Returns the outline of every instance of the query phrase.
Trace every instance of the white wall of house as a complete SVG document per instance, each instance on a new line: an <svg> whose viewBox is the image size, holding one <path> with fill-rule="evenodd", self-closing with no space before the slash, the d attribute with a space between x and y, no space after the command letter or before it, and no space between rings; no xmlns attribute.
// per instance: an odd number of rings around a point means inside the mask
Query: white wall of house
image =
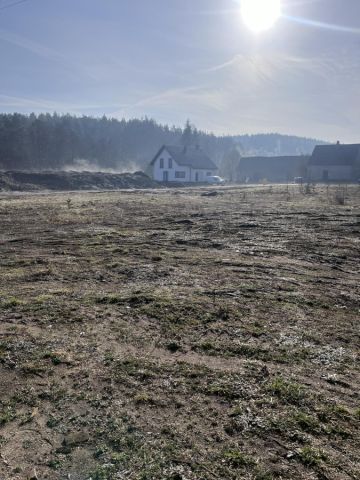
<svg viewBox="0 0 360 480"><path fill-rule="evenodd" d="M167 151L165 149L156 159L152 166L153 170L153 179L160 182L178 182L182 183L195 182L206 182L206 178L210 176L216 175L216 170L212 169L194 169L188 166L179 166Z"/></svg>
<svg viewBox="0 0 360 480"><path fill-rule="evenodd" d="M350 181L353 177L353 167L351 166L332 165L316 166L313 165L308 167L308 177L310 181L317 181L319 182L328 180L331 181Z"/></svg>

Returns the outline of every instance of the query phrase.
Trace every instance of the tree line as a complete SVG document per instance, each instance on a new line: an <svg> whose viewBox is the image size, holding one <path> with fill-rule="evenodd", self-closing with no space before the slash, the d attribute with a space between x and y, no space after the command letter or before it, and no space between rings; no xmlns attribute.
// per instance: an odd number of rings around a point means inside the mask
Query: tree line
<svg viewBox="0 0 360 480"><path fill-rule="evenodd" d="M15 114L0 114L0 170L56 170L76 168L80 160L86 160L87 164L92 164L101 169L107 168L117 170L145 169L162 144L196 144L206 151L219 166L225 157L235 148L243 155L252 154L290 154L309 153L317 142L313 140L279 135L227 136L219 136L198 130L188 122L184 128L159 124L148 118L141 119L121 120L105 117L97 118L85 116L80 117L69 115L49 114L29 115Z"/></svg>

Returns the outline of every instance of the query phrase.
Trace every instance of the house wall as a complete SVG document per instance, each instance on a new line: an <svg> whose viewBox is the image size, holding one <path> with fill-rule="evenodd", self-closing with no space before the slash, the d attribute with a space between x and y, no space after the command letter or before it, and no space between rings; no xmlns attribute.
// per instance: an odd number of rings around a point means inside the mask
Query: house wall
<svg viewBox="0 0 360 480"><path fill-rule="evenodd" d="M318 166L312 165L308 167L308 180L321 182L322 181L326 181L326 172L328 172L327 181L350 181L354 178L353 166L329 165Z"/></svg>
<svg viewBox="0 0 360 480"><path fill-rule="evenodd" d="M279 157L248 157L241 158L237 167L236 175L234 175L236 180L242 182L246 181L253 182L258 182L264 179L270 182L277 182L282 183L291 181L298 176L305 176L309 156L281 156Z"/></svg>
<svg viewBox="0 0 360 480"><path fill-rule="evenodd" d="M160 182L164 181L164 172L168 172L168 182L188 183L192 182L196 182L196 174L198 174L198 182L205 182L207 177L207 173L210 173L210 176L216 175L216 170L193 169L187 166L179 166L172 158L172 166L173 167L169 168L169 161L172 157L165 149L157 158L154 163L152 167L153 171L153 179ZM184 172L185 177L181 178L176 177L176 172ZM164 163L164 168L160 168L161 160L162 158Z"/></svg>

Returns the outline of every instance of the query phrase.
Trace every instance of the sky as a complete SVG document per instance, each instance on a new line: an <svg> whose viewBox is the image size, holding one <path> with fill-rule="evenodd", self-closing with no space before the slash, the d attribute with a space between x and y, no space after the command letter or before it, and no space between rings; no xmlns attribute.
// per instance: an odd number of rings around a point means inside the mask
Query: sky
<svg viewBox="0 0 360 480"><path fill-rule="evenodd" d="M260 33L254 33L243 23L240 0L0 0L0 112L52 112L123 118L151 117L161 123L180 126L189 118L198 128L220 134L268 133L273 132L311 137L329 141L360 142L360 0L282 0L282 16L272 28Z"/></svg>

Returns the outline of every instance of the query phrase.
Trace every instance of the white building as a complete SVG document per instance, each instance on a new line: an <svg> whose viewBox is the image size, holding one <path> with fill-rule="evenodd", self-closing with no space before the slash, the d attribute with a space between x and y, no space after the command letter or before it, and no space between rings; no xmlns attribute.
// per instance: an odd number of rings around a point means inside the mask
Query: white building
<svg viewBox="0 0 360 480"><path fill-rule="evenodd" d="M360 172L360 144L344 145L339 143L335 145L326 145L316 146L308 164L307 171L308 180L314 182L351 182L357 180Z"/></svg>
<svg viewBox="0 0 360 480"><path fill-rule="evenodd" d="M161 182L180 182L178 183L206 182L207 177L216 175L218 168L212 160L198 147L167 146L165 144L159 151L151 162L152 176L154 180Z"/></svg>

